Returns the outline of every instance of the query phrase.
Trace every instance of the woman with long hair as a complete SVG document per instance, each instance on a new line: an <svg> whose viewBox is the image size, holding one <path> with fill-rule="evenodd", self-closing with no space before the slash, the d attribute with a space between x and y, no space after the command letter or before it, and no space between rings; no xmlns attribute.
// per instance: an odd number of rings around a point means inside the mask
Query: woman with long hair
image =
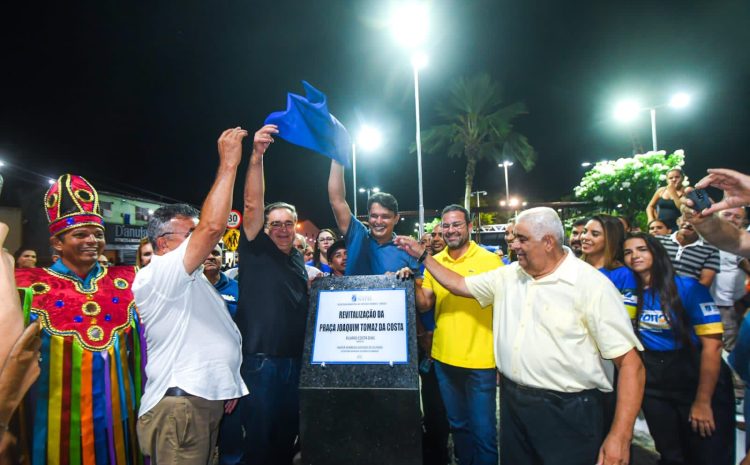
<svg viewBox="0 0 750 465"><path fill-rule="evenodd" d="M666 175L667 185L658 188L654 194L646 209L648 220L649 223L657 218L661 220L673 231L677 230L676 220L681 215L680 210L681 201L680 199L685 193L683 183L685 177L681 168L676 167L669 170Z"/></svg>
<svg viewBox="0 0 750 465"><path fill-rule="evenodd" d="M729 369L721 359L722 331L721 316L706 287L693 278L676 276L668 254L657 238L643 233L628 235L624 244L624 262L635 273L637 288L636 331L645 349L642 355L646 373L646 386L642 408L662 464L695 464L728 465L734 463L735 438L734 399Z"/></svg>
<svg viewBox="0 0 750 465"><path fill-rule="evenodd" d="M632 320L635 316L635 279L631 270L624 265L622 258L622 247L625 235L623 223L616 217L602 214L592 216L586 224L581 237L582 259L606 275L623 296L625 305Z"/></svg>
<svg viewBox="0 0 750 465"><path fill-rule="evenodd" d="M327 252L330 247L337 239L337 235L333 230L325 228L319 231L316 237L313 259L306 264L312 266L313 266L325 273L331 273L331 269L328 263L327 256Z"/></svg>

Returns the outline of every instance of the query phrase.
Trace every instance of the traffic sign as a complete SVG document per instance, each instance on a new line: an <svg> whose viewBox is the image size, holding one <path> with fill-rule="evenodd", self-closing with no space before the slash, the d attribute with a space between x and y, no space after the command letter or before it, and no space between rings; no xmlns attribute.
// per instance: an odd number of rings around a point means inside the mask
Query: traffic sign
<svg viewBox="0 0 750 465"><path fill-rule="evenodd" d="M242 216L240 211L232 209L230 213L227 222L227 228L232 229L238 229L242 222Z"/></svg>

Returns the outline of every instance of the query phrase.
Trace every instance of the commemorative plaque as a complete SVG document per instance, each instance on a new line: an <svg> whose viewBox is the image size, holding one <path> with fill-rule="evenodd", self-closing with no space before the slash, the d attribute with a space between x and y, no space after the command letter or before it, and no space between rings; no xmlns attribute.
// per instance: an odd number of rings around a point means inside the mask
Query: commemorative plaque
<svg viewBox="0 0 750 465"><path fill-rule="evenodd" d="M302 459L305 464L390 464L421 465L421 432L415 320L414 283L387 276L324 277L313 284L300 380L300 424Z"/></svg>

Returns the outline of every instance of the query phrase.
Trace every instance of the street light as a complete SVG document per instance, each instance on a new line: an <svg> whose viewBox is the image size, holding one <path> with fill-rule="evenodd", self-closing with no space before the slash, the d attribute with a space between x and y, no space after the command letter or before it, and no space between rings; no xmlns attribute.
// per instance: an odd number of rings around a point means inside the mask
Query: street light
<svg viewBox="0 0 750 465"><path fill-rule="evenodd" d="M481 217L479 209L480 207L480 195L485 196L487 195L487 191L476 191L471 193L472 196L476 194L477 206L477 243L481 243Z"/></svg>
<svg viewBox="0 0 750 465"><path fill-rule="evenodd" d="M426 41L428 29L428 13L426 3L412 3L403 5L393 11L391 16L390 27L393 34L399 43L412 51L411 62L413 70L414 82L416 133L416 146L418 167L419 213L419 235L422 236L424 232L424 211L422 165L422 156L419 99L419 70L425 66L427 61L426 55L417 49Z"/></svg>
<svg viewBox="0 0 750 465"><path fill-rule="evenodd" d="M359 134L357 135L356 142L352 144L352 164L353 184L354 198L353 209L354 217L357 218L357 189L356 166L356 150L358 144L364 151L373 151L380 147L382 141L382 137L379 131L372 127L364 125L360 130Z"/></svg>
<svg viewBox="0 0 750 465"><path fill-rule="evenodd" d="M673 108L680 109L688 106L692 98L687 94L682 92L674 95L667 104L663 104L647 107L642 107L636 100L628 100L622 101L616 105L614 113L615 118L624 122L631 122L641 111L648 110L650 114L652 137L652 151L657 151L656 113L657 108L662 108L668 105Z"/></svg>
<svg viewBox="0 0 750 465"><path fill-rule="evenodd" d="M508 168L509 166L513 166L513 162L507 161L507 160L502 163L498 164L499 167L503 167L504 169L505 187L506 199L506 203L510 203L509 190L508 172Z"/></svg>
<svg viewBox="0 0 750 465"><path fill-rule="evenodd" d="M367 194L367 199L369 202L370 196L371 198L371 193L376 193L380 192L380 188L378 187L360 187L358 191L358 192Z"/></svg>
<svg viewBox="0 0 750 465"><path fill-rule="evenodd" d="M592 163L590 162L582 162L581 165L581 167L588 167L592 165Z"/></svg>

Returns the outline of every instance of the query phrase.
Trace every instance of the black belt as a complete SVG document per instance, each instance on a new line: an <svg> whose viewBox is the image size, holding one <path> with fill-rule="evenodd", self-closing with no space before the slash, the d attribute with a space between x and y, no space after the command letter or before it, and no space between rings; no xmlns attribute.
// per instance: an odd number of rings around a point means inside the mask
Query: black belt
<svg viewBox="0 0 750 465"><path fill-rule="evenodd" d="M178 397L187 396L193 396L193 395L189 393L178 387L171 387L166 390L165 396L174 396Z"/></svg>
<svg viewBox="0 0 750 465"><path fill-rule="evenodd" d="M602 395L603 393L597 389L591 389L574 392L567 392L557 391L521 385L512 381L506 377L502 377L502 382L505 386L514 390L523 392L526 394L530 394L534 396L545 398L574 398L582 395L591 394L598 396Z"/></svg>

